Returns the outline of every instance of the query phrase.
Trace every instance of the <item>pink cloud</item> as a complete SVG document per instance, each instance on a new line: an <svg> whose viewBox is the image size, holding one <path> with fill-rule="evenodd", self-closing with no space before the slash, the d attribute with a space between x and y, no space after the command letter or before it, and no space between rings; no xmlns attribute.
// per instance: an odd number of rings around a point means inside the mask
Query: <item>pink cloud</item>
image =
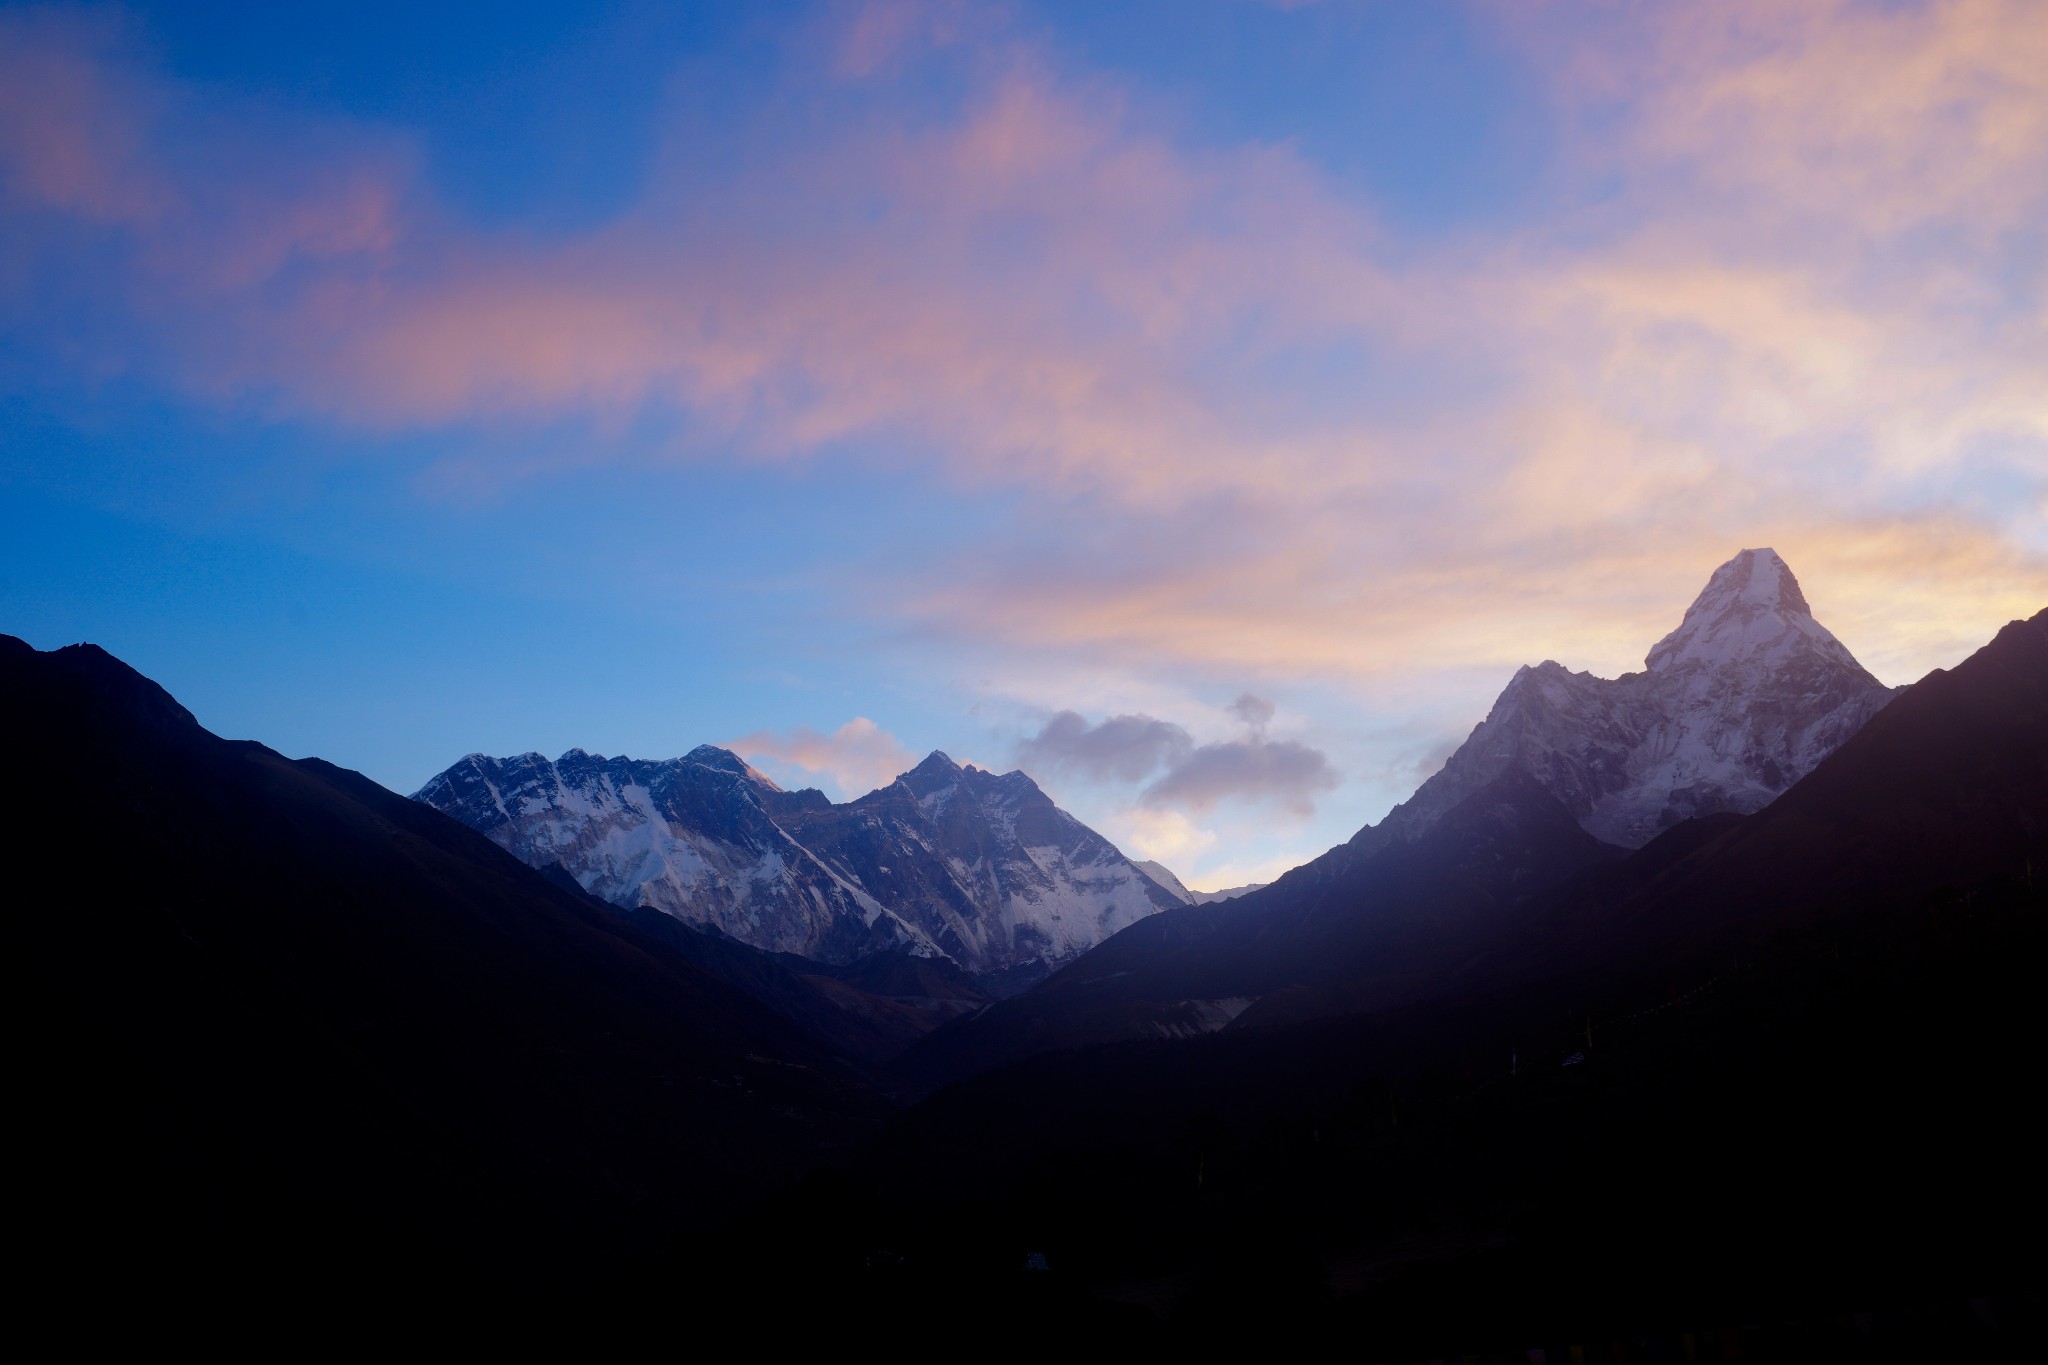
<svg viewBox="0 0 2048 1365"><path fill-rule="evenodd" d="M45 209L88 211L67 184L141 183L111 148L155 148L142 162L164 187L146 201L178 207L122 220L132 310L188 320L141 359L191 386L374 427L538 418L580 412L620 418L652 403L688 407L773 458L872 433L906 439L969 481L1062 482L1144 496L1236 483L1248 457L1278 472L1319 454L1273 438L1271 414L1233 409L1190 377L1216 345L1299 345L1304 326L1328 335L1355 329L1395 296L1362 249L1371 227L1330 198L1289 153L1260 147L1191 158L1130 122L1116 92L1059 80L1027 52L998 51L959 120L912 130L887 118L818 136L721 189L714 217L651 206L577 242L544 245L467 233L424 208L407 157L370 132L282 127L248 109L241 126L203 96L154 74L99 35L72 35L65 57L98 101L49 128L17 116L8 128L16 187ZM232 164L187 165L200 144L237 146ZM1268 340L1245 324L1270 311L1284 323ZM80 164L63 183L51 177L75 141ZM1319 261L1315 279L1289 261Z"/></svg>
<svg viewBox="0 0 2048 1365"><path fill-rule="evenodd" d="M808 773L822 773L834 782L845 800L891 784L897 776L913 768L919 759L893 736L865 717L856 717L827 735L801 725L781 734L760 730L731 742L730 747L751 761L780 761Z"/></svg>
<svg viewBox="0 0 2048 1365"><path fill-rule="evenodd" d="M1554 78L1579 177L1616 177L1619 196L1507 236L1402 243L1286 146L1187 147L1127 93L1008 36L945 27L951 10L881 4L847 10L831 31L830 68L865 92L860 116L817 124L719 184L680 187L671 157L642 204L576 241L477 232L437 209L404 142L378 130L292 118L175 81L136 57L116 24L73 16L0 20L0 167L7 207L48 263L36 270L121 292L132 324L101 339L116 362L218 400L381 430L585 417L622 428L647 409L680 408L747 459L814 458L866 437L958 484L1047 492L1057 509L959 565L906 564L904 584L860 585L920 629L1041 649L1161 657L1244 677L1263 669L1369 680L1420 660L1509 665L1557 637L1585 642L1589 665L1623 660L1734 546L1777 543L1803 575L1842 574L1838 599L1902 670L1940 662L1907 642L1979 635L2048 592L2048 489L2024 453L1993 458L1999 478L2036 494L1989 506L1968 485L1987 439L2023 453L2047 443L2048 303L2011 280L1998 252L2038 245L2048 213L2048 12L2026 3L1958 0L1917 6L1742 4L1500 9L1500 22ZM1297 400L1274 377L1292 355L1340 343L1365 356L1360 398ZM890 78L919 60L957 63L973 93L945 118L896 103ZM1935 566L1959 574L1940 609L1915 588ZM1883 603L1926 603L1887 623Z"/></svg>
<svg viewBox="0 0 2048 1365"><path fill-rule="evenodd" d="M947 47L971 37L1001 32L1001 12L962 0L859 0L842 8L832 32L832 69L839 78L856 81L871 79L887 73L931 49Z"/></svg>
<svg viewBox="0 0 2048 1365"><path fill-rule="evenodd" d="M1790 216L1856 221L1863 232L1883 237L1932 220L1977 234L2037 219L2048 152L2048 13L2030 0L1928 0L1928 4L1882 5L1855 0L1741 1L1597 8L1593 19L1561 6L1503 6L1502 19L1545 59L1571 105L1630 109L1612 132L1637 165L1684 166L1694 204L1712 204L1703 191L1725 195L1724 209L1761 213L1766 222Z"/></svg>
<svg viewBox="0 0 2048 1365"><path fill-rule="evenodd" d="M99 224L158 225L180 206L182 195L153 159L146 132L165 104L166 92L107 62L105 54L123 43L123 25L117 15L105 12L80 15L26 10L0 18L0 164L8 197Z"/></svg>

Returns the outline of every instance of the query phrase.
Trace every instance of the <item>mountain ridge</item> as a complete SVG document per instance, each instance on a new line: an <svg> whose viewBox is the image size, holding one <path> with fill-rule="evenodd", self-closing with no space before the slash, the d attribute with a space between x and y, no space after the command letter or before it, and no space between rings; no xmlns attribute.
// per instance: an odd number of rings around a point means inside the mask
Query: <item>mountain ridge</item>
<svg viewBox="0 0 2048 1365"><path fill-rule="evenodd" d="M585 889L616 906L650 908L764 949L837 964L888 951L946 957L977 973L1023 972L1031 980L1144 916L1182 903L1103 838L1057 806L1022 771L997 775L935 751L886 786L838 805L813 788L787 793L728 750L706 744L675 760L608 758L573 749L559 757L469 755L425 784L413 797L462 820L534 867L559 862Z"/></svg>
<svg viewBox="0 0 2048 1365"><path fill-rule="evenodd" d="M1147 1036L1196 1012L1212 1028L1245 1028L1311 1011L1384 1007L1441 985L1462 962L1486 955L1489 938L1516 932L1511 910L1536 905L1577 876L1698 818L1753 812L1806 774L1894 699L1812 616L1790 568L1772 550L1751 548L1718 567L1675 628L1650 649L1651 669L1608 681L1550 662L1517 670L1485 719L1439 771L1385 818L1265 888L1228 902L1172 911L1108 941L1031 991L947 1026L912 1047L902 1064L928 1079L949 1078L1045 1049ZM1644 835L1641 813L1655 806L1659 815L1644 838L1615 837L1618 818ZM1233 1001L1227 1019L1204 1007Z"/></svg>
<svg viewBox="0 0 2048 1365"><path fill-rule="evenodd" d="M26 1216L49 1265L97 1264L137 1292L176 1283L198 1294L316 1294L405 1272L454 1290L477 1272L558 1283L665 1244L679 1225L711 1224L877 1125L888 1106L861 1068L717 976L626 931L463 825L347 769L212 735L159 686L96 646L42 652L0 636L0 726L16 771L38 773L37 799L18 806L3 837L15 866L72 869L73 886L22 890L10 918L38 1040L24 1085L37 1097L23 1126L31 1162L51 1183ZM693 1172L715 1162L716 1183Z"/></svg>
<svg viewBox="0 0 2048 1365"><path fill-rule="evenodd" d="M1549 660L1518 669L1481 722L1439 770L1377 824L1362 828L1350 842L1365 852L1418 835L1459 800L1511 765L1528 771L1563 800L1590 833L1607 842L1634 849L1682 820L1724 811L1753 812L1796 781L1904 690L1881 685L1813 615L1790 567L1770 548L1745 549L1716 569L1675 628L1648 650L1644 670L1605 680Z"/></svg>

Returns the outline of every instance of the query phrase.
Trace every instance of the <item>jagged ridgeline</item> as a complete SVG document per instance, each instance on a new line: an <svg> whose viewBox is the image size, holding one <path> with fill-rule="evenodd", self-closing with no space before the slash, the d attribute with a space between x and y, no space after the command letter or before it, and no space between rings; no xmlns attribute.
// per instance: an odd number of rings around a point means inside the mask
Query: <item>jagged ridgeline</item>
<svg viewBox="0 0 2048 1365"><path fill-rule="evenodd" d="M1353 840L1376 846L1417 837L1478 790L1508 771L1524 772L1561 801L1587 832L1609 844L1635 849L1684 819L1724 812L1746 814L1760 809L1815 767L1901 692L1877 681L1813 615L1789 567L1774 549L1745 549L1717 569L1675 629L1648 652L1644 670L1607 680L1548 661L1520 669L1463 746L1411 799Z"/></svg>
<svg viewBox="0 0 2048 1365"><path fill-rule="evenodd" d="M1788 566L1770 549L1746 549L1718 568L1678 625L1648 652L1645 671L1606 680L1550 662L1518 670L1482 722L1439 771L1382 821L1268 886L1219 905L1189 906L1134 926L1029 992L954 1024L918 1045L902 1064L929 1077L949 1078L1059 1047L1261 1026L1310 1014L1384 1007L1429 998L1482 949L1520 934L1534 906L1563 885L1690 818L1756 813L1808 774L1902 692L1881 685L1813 616Z"/></svg>
<svg viewBox="0 0 2048 1365"><path fill-rule="evenodd" d="M477 829L533 867L559 864L590 892L620 906L652 908L761 948L842 963L882 950L944 956L977 973L1037 971L1068 961L1151 913L1186 903L1135 865L1107 840L1059 808L1022 772L995 774L936 752L890 785L837 806L816 790L786 791L728 750L704 745L677 759L640 760L570 751L554 761L532 753L504 759L473 753L430 781L415 797Z"/></svg>
<svg viewBox="0 0 2048 1365"><path fill-rule="evenodd" d="M816 790L786 791L730 751L705 745L676 760L640 760L570 751L559 757L469 755L427 783L415 797L467 823L534 867L558 864L590 892L618 906L651 908L768 950L845 963L884 950L944 956L977 973L1023 973L1019 984L1072 960L1155 912L1261 889L1192 894L1158 864L1136 863L1052 802L1025 773L994 774L936 753L886 787L839 806ZM1589 835L1631 849L1688 817L1759 810L1852 735L1894 698L1812 614L1794 576L1773 549L1746 549L1718 568L1676 629L1649 651L1644 671L1606 680L1548 661L1519 671L1463 746L1412 797L1330 856L1349 860L1421 838L1453 810L1511 774L1553 795Z"/></svg>

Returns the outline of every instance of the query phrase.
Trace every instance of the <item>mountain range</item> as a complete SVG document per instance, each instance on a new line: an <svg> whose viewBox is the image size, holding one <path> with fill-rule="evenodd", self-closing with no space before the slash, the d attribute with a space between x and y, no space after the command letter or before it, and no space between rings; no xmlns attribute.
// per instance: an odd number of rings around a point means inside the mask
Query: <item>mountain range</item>
<svg viewBox="0 0 2048 1365"><path fill-rule="evenodd" d="M1261 1024L1304 1011L1389 1007L1439 991L1445 977L1523 919L1527 907L1579 875L1690 821L1763 809L1895 700L1813 616L1788 566L1770 549L1746 549L1718 568L1677 627L1650 650L1644 671L1608 681L1547 662L1519 670L1469 737L1409 800L1338 847L1256 892L1219 904L1179 909L1131 928L1043 984L919 1045L903 1062L912 1073L941 1080L1056 1047Z"/></svg>
<svg viewBox="0 0 2048 1365"><path fill-rule="evenodd" d="M1390 1360L1568 1355L1564 1342L1620 1343L1612 1358L1682 1359L1688 1348L1769 1360L2012 1359L2033 1354L2034 1230L2043 1211L2026 1083L2041 1036L2034 1014L2048 879L2048 610L2009 625L1969 659L1921 679L1762 810L1685 820L1633 852L1594 842L1563 802L1526 774L1504 773L1411 842L1298 870L1252 898L1152 917L1034 989L930 1035L898 1065L953 1080L912 1110L863 1161L877 1196L942 1226L946 1211L1004 1209L1017 1229L1055 1228L1071 1255L1101 1257L1104 1292L1176 1315L1193 1340L1360 1340L1367 1358ZM1197 1014L1229 1001L1227 1023Z"/></svg>
<svg viewBox="0 0 2048 1365"><path fill-rule="evenodd" d="M1240 899L1261 886L1195 894L1158 862L1135 862L1055 804L1021 771L997 775L936 753L888 786L840 806L813 790L787 792L730 751L707 745L671 761L604 758L573 749L559 758L469 755L428 782L414 797L463 821L536 868L558 863L583 889L619 907L653 909L766 950L842 965L879 951L945 957L1009 995L1160 911ZM1630 849L1688 817L1757 810L1809 770L1897 695L1874 679L1812 615L1793 574L1773 549L1748 549L1718 568L1677 627L1649 651L1645 670L1608 681L1549 662L1519 671L1469 738L1411 798L1313 867L1316 879L1421 837L1480 795L1520 778L1553 798L1595 841ZM1176 1001L1211 1022L1235 1019L1239 1006ZM1259 993L1255 973L1213 998L1237 1001Z"/></svg>
<svg viewBox="0 0 2048 1365"><path fill-rule="evenodd" d="M1061 809L1023 772L996 774L935 752L888 786L838 806L814 789L788 793L727 750L703 745L680 758L662 761L607 758L573 750L552 761L533 753L504 759L471 754L428 782L414 798L461 820L536 868L557 863L587 891L617 906L649 908L763 949L841 964L888 951L944 958L970 971L1028 983L1150 914L1188 902L1184 890L1165 888L1098 834Z"/></svg>
<svg viewBox="0 0 2048 1365"><path fill-rule="evenodd" d="M1831 1359L1825 1335L1876 1303L1963 1304L1918 1358L1966 1359L2021 1292L2040 1207L2027 1105L2048 860L2048 610L2008 626L1972 657L1897 691L1875 683L1816 621L1777 555L1754 549L1725 564L1640 673L1604 681L1548 664L1519 672L1463 748L1387 819L1266 887L1201 905L1070 818L1028 779L931 759L858 802L782 790L718 748L659 763L584 755L462 760L412 802L344 769L213 736L161 688L91 645L44 652L0 636L0 722L18 799L4 828L24 1010L16 1094L28 1190L16 1225L49 1291L222 1323L280 1303L325 1315L429 1310L476 1331L474 1285L508 1286L501 1326L553 1305L580 1342L604 1324L789 1316L841 1341L852 1322L1160 1347L1338 1332L1389 1360L1526 1350L1531 1341L1642 1341L1739 1321L1748 1358Z"/></svg>
<svg viewBox="0 0 2048 1365"><path fill-rule="evenodd" d="M477 1277L581 1280L614 1258L650 1255L678 1228L713 1223L878 1127L890 1106L861 1065L749 991L523 864L463 825L343 768L212 735L160 687L92 645L45 652L0 635L0 731L12 773L39 775L6 824L9 912L27 1043L16 1094L32 1097L14 1134L36 1188L18 1204L17 1230L52 1274L84 1283L119 1277L139 1313L159 1288L189 1312L322 1296L332 1284L398 1284L459 1296Z"/></svg>

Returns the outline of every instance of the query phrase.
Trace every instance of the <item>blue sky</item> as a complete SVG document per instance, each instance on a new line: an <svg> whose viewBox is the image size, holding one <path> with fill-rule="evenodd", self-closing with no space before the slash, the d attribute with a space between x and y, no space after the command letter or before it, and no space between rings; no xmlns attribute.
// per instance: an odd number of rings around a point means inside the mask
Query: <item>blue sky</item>
<svg viewBox="0 0 2048 1365"><path fill-rule="evenodd" d="M0 7L0 628L45 647L92 639L163 682L214 730L341 762L406 791L466 751L587 750L655 757L730 742L779 779L852 797L933 748L1000 769L1024 760L1063 805L1199 887L1270 876L1378 819L1473 725L1517 665L1550 657L1608 675L1631 668L1735 549L1775 544L1824 620L1887 682L1950 662L2048 594L2048 336L2042 227L2048 204L2048 22L2026 3L1609 6L1587 3L876 4ZM1167 736L1109 765L1105 735Z"/></svg>

